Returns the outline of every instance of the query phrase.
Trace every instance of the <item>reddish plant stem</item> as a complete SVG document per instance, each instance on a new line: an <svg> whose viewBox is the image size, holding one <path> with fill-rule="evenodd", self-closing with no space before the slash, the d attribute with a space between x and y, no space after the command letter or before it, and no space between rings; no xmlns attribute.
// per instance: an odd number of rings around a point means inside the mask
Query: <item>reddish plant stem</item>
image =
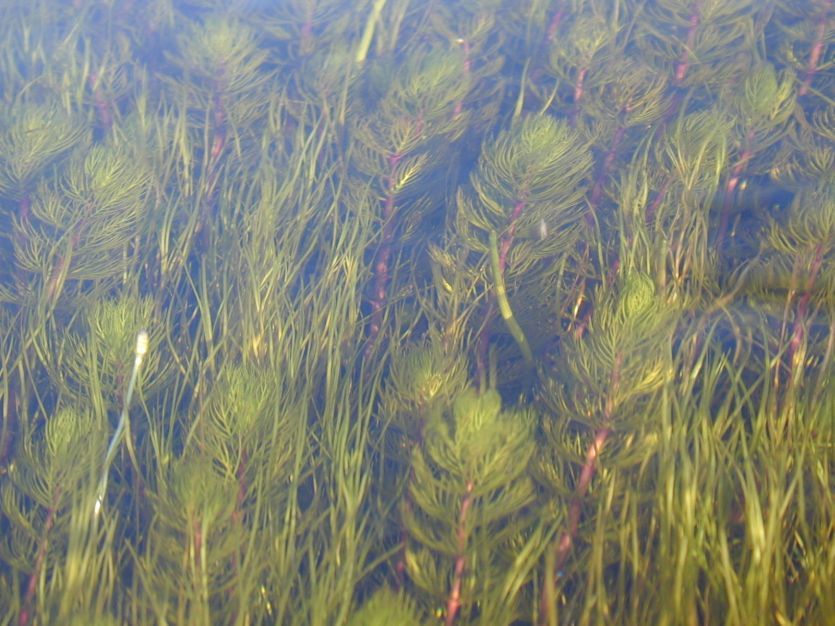
<svg viewBox="0 0 835 626"><path fill-rule="evenodd" d="M675 80L678 85L681 85L688 71L691 57L691 51L694 47L696 35L700 24L699 2L693 2L691 12L689 19L689 26L686 38L686 43L677 63L675 71Z"/></svg>
<svg viewBox="0 0 835 626"><path fill-rule="evenodd" d="M523 200L518 200L514 206L513 210L510 217L508 226L504 234L501 236L499 250L499 266L503 274L506 267L507 258L513 243L517 222L522 213L527 203Z"/></svg>
<svg viewBox="0 0 835 626"><path fill-rule="evenodd" d="M805 329L805 324L808 317L809 305L817 276L823 262L823 246L819 243L815 248L807 279L804 288L804 293L799 298L788 351L790 370L789 384L791 384L792 377L797 367L795 361L797 353L801 350L806 334Z"/></svg>
<svg viewBox="0 0 835 626"><path fill-rule="evenodd" d="M657 193L650 205L647 208L645 216L647 224L654 220L659 208L661 205L672 182L672 176L668 176L662 185L661 189Z"/></svg>
<svg viewBox="0 0 835 626"><path fill-rule="evenodd" d="M827 22L826 16L828 15L832 5L831 0L822 8L818 17L818 21L815 35L815 39L812 45L803 82L798 91L799 95L802 96L808 93L813 79L817 72L820 59L822 55L825 43L825 37Z"/></svg>
<svg viewBox="0 0 835 626"><path fill-rule="evenodd" d="M615 408L615 398L618 393L622 355L617 354L610 377L610 390L603 413L603 425L596 429L593 438L586 451L584 462L569 507L568 520L565 528L554 545L554 566L546 570L541 597L541 618L544 623L549 612L547 602L555 597L555 580L566 561L574 545L582 512L582 505L596 472L598 459L607 441L613 430L611 426Z"/></svg>
<svg viewBox="0 0 835 626"><path fill-rule="evenodd" d="M589 69L588 65L579 69L578 70L574 88L573 101L573 105L570 116L570 123L572 127L576 127L577 119L579 115L581 101L584 95L584 87L585 79Z"/></svg>
<svg viewBox="0 0 835 626"><path fill-rule="evenodd" d="M54 525L61 492L60 486L53 495L52 503L47 512L44 528L33 570L29 578L23 602L23 607L20 612L18 622L19 626L28 626L32 618L34 611L34 600L37 588L37 584L43 570L49 546L49 535Z"/></svg>
<svg viewBox="0 0 835 626"><path fill-rule="evenodd" d="M617 156L617 152L626 132L626 127L621 124L615 132L611 140L611 145L604 157L590 194L590 203L592 210L596 210L599 206L603 191L603 187L608 177ZM590 220L591 216L586 218Z"/></svg>
<svg viewBox="0 0 835 626"><path fill-rule="evenodd" d="M201 558L202 552L202 548L204 540L200 515L198 514L190 517L191 525L193 535L192 539L193 561L193 565L198 569L202 568L203 564Z"/></svg>
<svg viewBox="0 0 835 626"><path fill-rule="evenodd" d="M226 143L226 139L225 108L218 93L214 97L215 107L213 114L214 135L210 154L209 169L214 169L222 153Z"/></svg>
<svg viewBox="0 0 835 626"><path fill-rule="evenodd" d="M597 460L611 432L611 428L603 427L596 430L593 440L587 449L584 462L579 479L575 487L575 492L570 505L567 526L560 537L557 547L555 565L557 571L563 566L573 546L574 540L578 529L582 506L582 502L587 493L592 480L596 472Z"/></svg>
<svg viewBox="0 0 835 626"><path fill-rule="evenodd" d="M314 8L312 3L305 5L305 14L300 33L299 47L301 54L305 55L311 53L315 48L314 23Z"/></svg>
<svg viewBox="0 0 835 626"><path fill-rule="evenodd" d="M590 211L585 214L586 227L593 228L595 223L594 216L599 207L603 192L603 188L616 159L619 146L623 139L627 130L625 126L620 125L612 137L610 149L606 152L595 179L589 199ZM585 290L584 286L575 309L573 334L576 340L581 339L584 334L590 320L593 310L592 306L582 307L584 298L582 294ZM590 238L583 241L581 256L584 262L588 261L590 249L589 244ZM613 275L620 267L619 259L614 259L609 276L613 279ZM585 281L581 277L580 281Z"/></svg>
<svg viewBox="0 0 835 626"><path fill-rule="evenodd" d="M195 235L200 235L201 243L207 248L209 247L208 232L204 228L208 220L215 202L217 190L217 183L220 177L221 161L227 141L227 129L225 108L223 104L220 91L216 91L213 97L214 104L211 142L208 156L205 160L206 166L199 217L195 229Z"/></svg>
<svg viewBox="0 0 835 626"><path fill-rule="evenodd" d="M561 24L565 14L565 10L562 2L559 1L557 10L554 13L549 22L547 30L547 41L551 42L555 41Z"/></svg>
<svg viewBox="0 0 835 626"><path fill-rule="evenodd" d="M109 131L112 126L113 120L113 104L103 96L99 84L99 79L100 75L97 71L92 71L88 79L89 86L92 94L93 103L97 113L100 125L105 132Z"/></svg>
<svg viewBox="0 0 835 626"><path fill-rule="evenodd" d="M376 253L373 265L374 284L370 301L371 313L366 350L366 357L374 350L376 340L382 328L383 314L384 308L387 302L387 293L390 276L390 263L392 255L397 223L395 218L397 210L397 166L408 155L403 152L395 152L390 154L386 158L388 169L384 176L385 192L382 213L382 224L383 228L381 241ZM424 130L425 122L421 113L413 121L411 131L413 137L420 137Z"/></svg>
<svg viewBox="0 0 835 626"><path fill-rule="evenodd" d="M549 599L556 598L555 587L555 582L573 547L582 511L582 501L586 495L596 470L597 460L606 442L612 431L610 427L602 427L596 430L594 438L586 452L584 464L570 504L566 527L553 547L554 555L554 566L546 569L541 596L540 614L542 623L546 623L549 612L548 605Z"/></svg>
<svg viewBox="0 0 835 626"><path fill-rule="evenodd" d="M389 280L389 268L395 232L396 194L394 189L396 168L404 155L400 154L392 154L387 157L389 171L385 177L386 193L383 205L382 218L383 228L381 242L377 250L373 264L374 278L374 285L370 302L371 310L371 316L366 353L372 350L382 326L383 311L387 300L387 291Z"/></svg>
<svg viewBox="0 0 835 626"><path fill-rule="evenodd" d="M20 219L24 224L28 224L30 220L31 202L31 195L28 186L23 190L23 193L18 205L18 215Z"/></svg>
<svg viewBox="0 0 835 626"><path fill-rule="evenodd" d="M458 521L458 526L456 530L457 548L458 552L455 559L453 581L447 603L445 626L453 626L461 604L461 589L463 581L463 575L466 568L466 548L469 537L467 530L467 519L472 506L474 485L472 481L468 481L466 487L466 493L460 505Z"/></svg>
<svg viewBox="0 0 835 626"><path fill-rule="evenodd" d="M745 145L739 159L732 169L731 175L726 183L723 195L723 199L722 210L715 240L715 247L719 247L723 241L725 235L727 231L730 217L730 211L733 200L733 195L754 153L750 146L753 140L753 131L750 129L745 138Z"/></svg>

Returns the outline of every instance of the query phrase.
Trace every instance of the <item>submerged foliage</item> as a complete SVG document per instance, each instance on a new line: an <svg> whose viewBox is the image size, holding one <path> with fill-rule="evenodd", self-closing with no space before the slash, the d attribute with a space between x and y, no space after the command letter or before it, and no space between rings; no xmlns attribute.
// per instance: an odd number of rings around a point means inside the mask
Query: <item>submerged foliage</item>
<svg viewBox="0 0 835 626"><path fill-rule="evenodd" d="M673 0L564 2L364 0L347 9L341 1L125 2L4 2L0 15L0 352L0 624L583 624L826 624L835 609L835 114L831 2Z"/></svg>

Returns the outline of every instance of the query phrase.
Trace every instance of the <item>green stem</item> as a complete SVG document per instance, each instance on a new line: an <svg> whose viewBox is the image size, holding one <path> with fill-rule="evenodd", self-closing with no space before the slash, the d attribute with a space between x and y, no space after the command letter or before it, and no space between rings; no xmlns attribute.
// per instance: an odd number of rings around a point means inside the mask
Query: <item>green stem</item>
<svg viewBox="0 0 835 626"><path fill-rule="evenodd" d="M500 265L497 233L491 229L489 236L491 266L495 285L495 294L501 314L510 332L520 349L524 358L526 369L532 370L534 366L532 351L522 329L519 325L514 316L507 297L506 287Z"/></svg>
<svg viewBox="0 0 835 626"><path fill-rule="evenodd" d="M95 512L97 516L103 506L107 488L109 471L126 431L128 416L128 411L142 362L147 350L148 337L146 331L141 331L138 337L134 364L131 375L119 422L111 440L104 459L102 476L98 485Z"/></svg>
<svg viewBox="0 0 835 626"><path fill-rule="evenodd" d="M385 5L387 0L375 0L370 14L366 22L364 31L356 53L355 60L358 65L362 65L366 58L373 36L376 24Z"/></svg>

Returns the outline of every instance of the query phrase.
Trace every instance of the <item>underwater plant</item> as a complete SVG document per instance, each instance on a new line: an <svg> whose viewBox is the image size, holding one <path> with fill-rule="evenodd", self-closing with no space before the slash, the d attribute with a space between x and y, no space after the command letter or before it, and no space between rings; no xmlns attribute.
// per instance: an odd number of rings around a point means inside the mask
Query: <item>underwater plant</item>
<svg viewBox="0 0 835 626"><path fill-rule="evenodd" d="M472 196L461 190L457 196L456 230L463 244L471 252L480 253L490 269L493 297L506 324L523 357L525 370L534 368L533 352L523 330L515 319L508 297L507 281L529 279L560 266L557 257L571 248L582 211L581 200L591 168L591 156L576 133L564 122L542 115L524 118L513 128L500 134L483 148L478 167L471 177ZM519 236L537 230L541 235L534 238ZM487 314L488 319L494 314L491 306Z"/></svg>
<svg viewBox="0 0 835 626"><path fill-rule="evenodd" d="M30 0L0 3L0 450L0 624L49 624L537 624L827 624L835 613L835 421L835 184L835 113L831 1L603 0L360 0L349 5L339 0L151 0L140 2Z"/></svg>
<svg viewBox="0 0 835 626"><path fill-rule="evenodd" d="M359 121L354 133L358 143L353 163L366 176L371 177L379 191L381 206L378 212L380 235L373 260L374 283L371 289L370 303L369 348L373 347L382 329L387 296L397 249L403 243L396 244L415 230L426 213L433 211L439 199L419 190L421 183L434 192L432 178L443 179L444 156L450 159L449 144L457 140L466 129L467 113L456 105L465 99L472 86L470 77L461 76L461 61L454 55L437 50L420 56L392 81L377 105L377 110Z"/></svg>
<svg viewBox="0 0 835 626"><path fill-rule="evenodd" d="M535 554L543 548L540 537L535 533L529 539L527 532L532 524L533 483L525 470L533 454L532 413L502 412L500 395L493 390L480 394L472 389L466 389L453 398L451 406L437 413L426 426L423 445L414 448L411 465L411 478L403 511L404 525L409 534L405 557L406 573L411 583L428 596L426 602L443 604L445 624L450 625L471 615L490 623L510 623L518 613L518 596L535 562ZM516 560L516 550L520 550L529 558Z"/></svg>

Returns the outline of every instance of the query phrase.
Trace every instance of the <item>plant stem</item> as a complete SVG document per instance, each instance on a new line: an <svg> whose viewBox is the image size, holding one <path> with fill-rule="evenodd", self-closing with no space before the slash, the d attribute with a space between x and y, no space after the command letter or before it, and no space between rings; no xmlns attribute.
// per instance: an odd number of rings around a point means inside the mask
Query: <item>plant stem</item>
<svg viewBox="0 0 835 626"><path fill-rule="evenodd" d="M49 545L49 535L54 525L61 493L61 489L59 488L54 492L53 502L48 510L35 564L29 578L23 602L23 607L20 612L18 622L19 626L28 626L32 619L34 612L34 600L38 582L44 567Z"/></svg>
<svg viewBox="0 0 835 626"><path fill-rule="evenodd" d="M374 277L374 285L370 303L372 312L370 321L366 351L366 356L371 356L377 339L382 327L384 309L386 305L389 279L389 266L392 254L395 232L396 193L394 189L394 180L396 168L403 155L396 154L388 156L389 171L386 185L387 189L383 209L382 220L383 224L382 239L375 256L373 267Z"/></svg>
<svg viewBox="0 0 835 626"><path fill-rule="evenodd" d="M746 135L745 146L742 151L739 159L732 169L731 175L727 182L725 187L721 214L714 246L718 249L721 248L724 237L727 232L729 223L730 212L733 201L733 196L746 169L748 164L754 155L752 147L753 141L753 130L749 130Z"/></svg>
<svg viewBox="0 0 835 626"><path fill-rule="evenodd" d="M522 329L516 320L507 297L506 288L501 267L497 234L492 229L489 234L490 255L491 265L495 286L494 285L496 299L502 316L511 334L522 352L527 371L531 371L534 366L532 351Z"/></svg>
<svg viewBox="0 0 835 626"><path fill-rule="evenodd" d="M467 529L467 518L472 505L472 493L475 485L470 480L466 487L466 494L461 503L459 511L458 527L456 533L458 553L455 558L454 577L447 603L445 626L450 626L454 624L457 613L461 605L461 589L466 561L465 551L468 538Z"/></svg>
<svg viewBox="0 0 835 626"><path fill-rule="evenodd" d="M366 22L364 31L356 53L355 60L358 65L362 65L366 58L373 36L376 24L386 3L386 0L375 0L372 10Z"/></svg>
<svg viewBox="0 0 835 626"><path fill-rule="evenodd" d="M807 94L811 86L812 81L818 69L818 65L824 49L826 28L827 21L824 17L830 10L832 4L831 0L820 11L815 38L810 51L809 58L803 82L798 91L800 96Z"/></svg>
<svg viewBox="0 0 835 626"><path fill-rule="evenodd" d="M691 12L689 20L689 26L685 45L675 69L675 80L676 84L681 85L688 71L697 34L698 29L701 21L701 14L699 2L694 2L691 8Z"/></svg>

